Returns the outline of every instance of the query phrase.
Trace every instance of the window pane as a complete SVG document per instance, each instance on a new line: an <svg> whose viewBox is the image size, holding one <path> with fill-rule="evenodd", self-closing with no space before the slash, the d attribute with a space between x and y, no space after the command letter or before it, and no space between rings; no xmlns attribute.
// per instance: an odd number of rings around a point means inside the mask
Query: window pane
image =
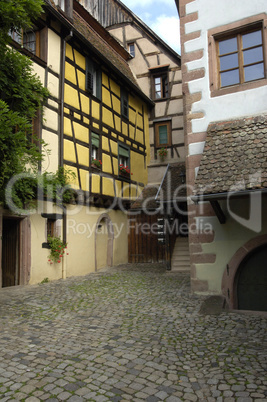
<svg viewBox="0 0 267 402"><path fill-rule="evenodd" d="M243 47L243 49L255 46L262 44L262 34L261 30L258 31L242 35Z"/></svg>
<svg viewBox="0 0 267 402"><path fill-rule="evenodd" d="M239 70L237 69L238 70L234 70L226 72L220 74L221 78L221 87L229 86L231 85L238 84L239 82Z"/></svg>
<svg viewBox="0 0 267 402"><path fill-rule="evenodd" d="M33 53L35 54L36 48L36 36L34 32L26 32L28 33L24 33L23 38L23 44L25 48L29 50Z"/></svg>
<svg viewBox="0 0 267 402"><path fill-rule="evenodd" d="M262 47L258 47L258 48L251 49L249 50L243 51L244 65L255 63L261 61L263 61L263 51Z"/></svg>
<svg viewBox="0 0 267 402"><path fill-rule="evenodd" d="M247 67L244 68L245 74L245 82L254 80L264 78L264 63L259 63L261 64L258 64Z"/></svg>
<svg viewBox="0 0 267 402"><path fill-rule="evenodd" d="M229 69L238 67L238 54L236 53L234 54L220 57L220 70L227 70Z"/></svg>
<svg viewBox="0 0 267 402"><path fill-rule="evenodd" d="M237 51L237 37L225 40L219 42L219 54L222 55L228 53L234 52Z"/></svg>
<svg viewBox="0 0 267 402"><path fill-rule="evenodd" d="M159 126L159 142L160 146L162 144L167 144L168 142L168 136L167 125L163 125L165 126Z"/></svg>

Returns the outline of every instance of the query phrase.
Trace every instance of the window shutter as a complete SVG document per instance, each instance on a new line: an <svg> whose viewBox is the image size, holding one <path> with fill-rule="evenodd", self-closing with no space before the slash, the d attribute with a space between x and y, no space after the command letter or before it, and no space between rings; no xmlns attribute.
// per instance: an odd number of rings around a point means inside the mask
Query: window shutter
<svg viewBox="0 0 267 402"><path fill-rule="evenodd" d="M96 147L97 148L99 148L99 135L94 133L91 133L91 141L92 145Z"/></svg>
<svg viewBox="0 0 267 402"><path fill-rule="evenodd" d="M129 158L129 150L121 146L119 146L119 155L125 157L125 158Z"/></svg>
<svg viewBox="0 0 267 402"><path fill-rule="evenodd" d="M96 96L100 101L102 98L102 74L101 70L98 69L96 72Z"/></svg>
<svg viewBox="0 0 267 402"><path fill-rule="evenodd" d="M90 92L91 93L93 92L94 80L94 70L93 63L88 59L86 59L86 90Z"/></svg>
<svg viewBox="0 0 267 402"><path fill-rule="evenodd" d="M128 103L128 93L123 89L121 89L121 113L124 117L128 118L128 108L129 110Z"/></svg>

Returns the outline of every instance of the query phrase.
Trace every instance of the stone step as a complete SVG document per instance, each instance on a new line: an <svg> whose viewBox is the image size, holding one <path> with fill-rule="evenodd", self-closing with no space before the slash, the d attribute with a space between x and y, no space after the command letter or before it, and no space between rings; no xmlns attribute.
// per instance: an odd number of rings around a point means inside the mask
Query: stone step
<svg viewBox="0 0 267 402"><path fill-rule="evenodd" d="M177 238L175 244L172 256L171 267L171 272L184 271L189 271L190 269L190 258L189 249L188 238Z"/></svg>

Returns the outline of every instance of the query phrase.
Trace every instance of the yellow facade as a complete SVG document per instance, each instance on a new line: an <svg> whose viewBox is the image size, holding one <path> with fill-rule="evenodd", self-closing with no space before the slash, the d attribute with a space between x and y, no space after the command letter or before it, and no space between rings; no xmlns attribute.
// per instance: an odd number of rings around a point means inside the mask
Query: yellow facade
<svg viewBox="0 0 267 402"><path fill-rule="evenodd" d="M85 55L67 44L66 49L64 101L64 135L63 148L64 166L70 166L77 170L79 188L84 191L89 191L89 194L112 197L118 196L129 199L141 189L140 184L145 185L147 181L147 165L150 159L149 150L148 118L147 107L144 101L138 96L128 95L128 118L122 117L121 112L121 85L124 89L124 84L115 81L114 76L110 76L108 72L102 70L101 79L100 100L86 89L86 69L87 61ZM129 166L132 174L127 177L121 175L119 169L119 157L118 144L125 146L129 154ZM97 170L93 169L91 165L93 143L91 134L99 136L98 158L102 163L101 168ZM89 173L86 179L85 170Z"/></svg>

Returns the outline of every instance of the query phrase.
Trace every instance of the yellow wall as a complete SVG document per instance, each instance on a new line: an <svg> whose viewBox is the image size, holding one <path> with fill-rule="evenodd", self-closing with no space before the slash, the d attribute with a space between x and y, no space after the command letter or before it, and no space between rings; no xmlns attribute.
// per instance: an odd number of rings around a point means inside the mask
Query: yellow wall
<svg viewBox="0 0 267 402"><path fill-rule="evenodd" d="M100 171L93 171L90 191L99 194L102 188L102 195L115 196L114 187L121 189L121 185L116 185L122 180L118 175L118 140L130 147L130 162L132 173L131 180L145 185L147 181L147 165L150 159L149 151L148 116L146 105L138 96L129 96L129 121L121 118L120 112L121 108L120 95L120 81L116 82L106 73L102 72L102 103L88 93L79 93L78 89L85 90L86 58L67 43L65 69L66 77L64 101L65 103L64 134L70 138L64 140L64 163L79 164L86 167L75 166L80 178L79 186L84 190L88 191L89 180L85 179L85 167L90 168L90 133L94 132L100 136L102 144L102 171L105 177L99 176ZM136 193L136 183L129 189L128 182L122 197L129 197ZM136 152L139 146L145 143L147 156ZM71 64L68 59L76 63L79 69Z"/></svg>

